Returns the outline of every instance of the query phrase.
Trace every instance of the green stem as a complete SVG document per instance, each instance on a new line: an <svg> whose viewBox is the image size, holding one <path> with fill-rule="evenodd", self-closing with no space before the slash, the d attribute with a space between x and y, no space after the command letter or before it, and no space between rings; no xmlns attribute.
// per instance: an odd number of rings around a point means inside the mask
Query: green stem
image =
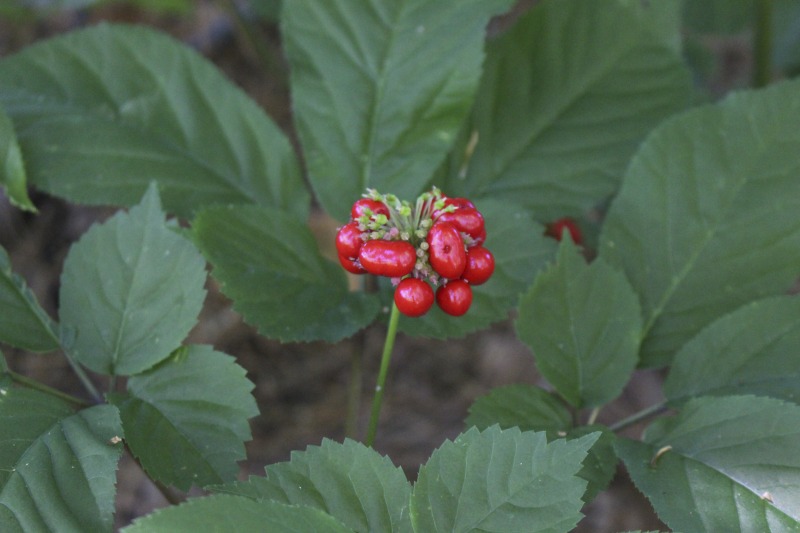
<svg viewBox="0 0 800 533"><path fill-rule="evenodd" d="M80 407L87 407L91 405L88 402L65 393L10 370L6 371L11 377L13 381L28 388L51 395L65 401L76 405Z"/></svg>
<svg viewBox="0 0 800 533"><path fill-rule="evenodd" d="M66 350L62 350L68 362L82 383L84 387L96 402L102 402L103 398L86 373L81 366L70 357Z"/></svg>
<svg viewBox="0 0 800 533"><path fill-rule="evenodd" d="M773 7L772 0L757 0L755 4L754 58L753 75L753 85L757 88L766 86L771 82L772 76L772 25Z"/></svg>
<svg viewBox="0 0 800 533"><path fill-rule="evenodd" d="M362 363L366 336L362 330L353 344L353 348L351 354L350 377L348 392L347 415L345 426L345 436L354 440L357 434L358 416L360 408L362 392L363 368Z"/></svg>
<svg viewBox="0 0 800 533"><path fill-rule="evenodd" d="M373 399L372 407L365 444L371 448L375 439L385 385L387 375L395 340L399 318L399 311L395 303L393 303L383 351L379 373L375 388L375 395Z"/></svg>
<svg viewBox="0 0 800 533"><path fill-rule="evenodd" d="M660 403L653 405L638 412L609 426L609 429L614 432L618 432L626 428L636 424L651 417L655 416L664 412L668 409L666 402L660 402Z"/></svg>

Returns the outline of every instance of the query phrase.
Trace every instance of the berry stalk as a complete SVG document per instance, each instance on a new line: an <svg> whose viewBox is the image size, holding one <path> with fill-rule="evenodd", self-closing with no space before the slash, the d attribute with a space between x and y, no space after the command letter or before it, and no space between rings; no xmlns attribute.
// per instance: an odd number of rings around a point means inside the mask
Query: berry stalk
<svg viewBox="0 0 800 533"><path fill-rule="evenodd" d="M375 439L385 386L385 384L397 331L400 314L397 305L393 303L382 355L379 373L377 378L369 423L366 436L364 442L366 446L372 447Z"/></svg>

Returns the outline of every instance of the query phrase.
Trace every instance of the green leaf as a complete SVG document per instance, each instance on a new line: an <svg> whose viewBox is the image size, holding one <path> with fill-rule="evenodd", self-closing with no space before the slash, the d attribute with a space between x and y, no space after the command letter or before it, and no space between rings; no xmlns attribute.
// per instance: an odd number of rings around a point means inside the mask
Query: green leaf
<svg viewBox="0 0 800 533"><path fill-rule="evenodd" d="M800 152L800 81L777 83L767 89L734 94L719 104L695 109L663 124L649 137L631 163L618 196L612 204L601 234L601 256L624 272L639 295L645 319L642 363L647 366L667 365L679 348L715 319L752 300L783 293L796 281L800 259L800 184L800 160L795 155Z"/></svg>
<svg viewBox="0 0 800 533"><path fill-rule="evenodd" d="M692 31L707 33L733 34L745 30L752 25L754 12L754 0L684 0L683 19L685 27Z"/></svg>
<svg viewBox="0 0 800 533"><path fill-rule="evenodd" d="M659 420L646 431L644 443L623 439L619 440L616 447L637 486L650 500L662 520L673 529L692 532L747 531L771 532L796 531L800 528L800 430L800 407L776 399L750 396L702 398L688 402L677 417Z"/></svg>
<svg viewBox="0 0 800 533"><path fill-rule="evenodd" d="M239 533L261 533L269 531L292 533L320 532L345 533L352 531L330 516L314 508L288 505L272 501L254 501L244 498L227 495L216 495L202 498L194 498L180 505L160 510L137 520L131 525L123 529L123 533L195 533L199 531L206 533L226 533L232 531Z"/></svg>
<svg viewBox="0 0 800 533"><path fill-rule="evenodd" d="M714 322L685 345L676 355L664 387L664 394L671 402L679 402L695 396L743 394L764 395L800 403L800 360L797 356L797 348L800 344L800 297L781 296L753 302Z"/></svg>
<svg viewBox="0 0 800 533"><path fill-rule="evenodd" d="M251 476L247 482L212 488L213 490L247 497L259 500L273 500L281 503L308 506L324 511L338 519L349 528L358 532L411 532L411 526L408 514L408 505L411 488L402 470L394 466L388 458L357 442L348 439L341 444L325 439L319 447L311 446L304 452L293 452L290 461L266 467L267 478Z"/></svg>
<svg viewBox="0 0 800 533"><path fill-rule="evenodd" d="M0 308L3 318L0 322L0 340L13 346L36 352L46 352L55 350L59 348L58 327L41 307L23 279L12 271L10 261L5 249L0 246Z"/></svg>
<svg viewBox="0 0 800 533"><path fill-rule="evenodd" d="M449 163L448 180L441 188L449 194L479 198L488 197L522 203L526 208L535 210L538 220L550 220L566 214L579 215L616 191L627 163L645 135L666 117L687 106L690 82L679 51L679 1L640 2L612 0L586 2L579 0L550 0L541 2L521 18L513 28L488 46L485 72L468 130L478 134L475 150L457 150Z"/></svg>
<svg viewBox="0 0 800 533"><path fill-rule="evenodd" d="M544 228L537 223L521 208L511 203L485 199L477 204L485 219L487 236L485 245L495 256L495 271L489 281L482 285L473 288L473 303L466 315L456 318L442 312L436 305L422 318L412 318L401 316L399 326L402 331L411 335L438 338L460 337L508 318L508 313L517 303L519 296L530 284L536 275L553 256L556 247L555 240L544 237Z"/></svg>
<svg viewBox="0 0 800 533"><path fill-rule="evenodd" d="M289 141L261 109L212 65L189 48L160 33L146 28L103 24L40 42L0 61L0 103L14 121L30 179L36 186L73 201L100 204L130 205L136 203L152 179L159 182L167 210L188 218L198 208L211 203L252 202L286 210L304 220L310 201Z"/></svg>
<svg viewBox="0 0 800 533"><path fill-rule="evenodd" d="M5 190L12 204L24 210L37 212L27 193L27 179L21 152L12 121L0 106L0 184Z"/></svg>
<svg viewBox="0 0 800 533"><path fill-rule="evenodd" d="M589 482L583 498L584 502L589 502L608 485L616 470L617 458L613 449L614 435L603 426L598 425L584 426L572 430L572 415L561 400L552 394L539 387L518 384L494 388L489 394L478 398L471 406L465 423L467 427L473 426L482 431L497 423L501 429L518 428L523 431L545 431L549 442L559 438L575 439L594 432L600 432L600 436L589 451L581 469L577 475Z"/></svg>
<svg viewBox="0 0 800 533"><path fill-rule="evenodd" d="M582 426L567 431L566 438L568 442L586 435L599 433L599 436L590 449L577 476L587 481L586 490L582 498L585 503L591 503L599 493L606 489L616 472L619 460L614 449L614 445L616 441L616 435L606 427L598 424Z"/></svg>
<svg viewBox="0 0 800 533"><path fill-rule="evenodd" d="M576 475L587 452L597 438L595 434L571 441L558 440L548 444L544 433L521 432L517 429L502 430L494 426L482 432L472 428L453 441L446 441L420 470L411 500L411 517L415 531L436 532L486 531L521 532L566 532L571 530L580 518L581 499L587 483Z"/></svg>
<svg viewBox="0 0 800 533"><path fill-rule="evenodd" d="M467 427L474 426L482 431L497 423L502 430L517 427L523 431L547 431L550 436L568 429L572 426L572 416L564 404L553 394L539 387L528 385L517 384L493 388L487 395L477 398L470 407L465 423Z"/></svg>
<svg viewBox="0 0 800 533"><path fill-rule="evenodd" d="M511 7L512 0L401 0L389 2L378 0L327 0L295 0L283 3L282 26L290 68L294 118L304 150L311 183L323 208L343 221L351 205L369 187L405 198L416 197L442 161L472 103L481 72L485 28L490 17Z"/></svg>
<svg viewBox="0 0 800 533"><path fill-rule="evenodd" d="M371 295L349 292L342 267L322 258L316 242L307 225L280 211L252 206L212 208L202 211L193 223L198 245L214 267L213 275L221 284L222 291L234 301L234 308L241 313L247 322L257 327L261 334L287 342L321 340L334 342L350 336L373 321L379 310L378 299Z"/></svg>
<svg viewBox="0 0 800 533"><path fill-rule="evenodd" d="M515 324L518 337L533 350L539 370L567 401L577 407L603 405L620 394L636 365L641 328L641 312L636 296L625 277L600 258L587 265L581 253L568 237L561 243L556 264L538 276L535 283L520 299L519 315Z"/></svg>
<svg viewBox="0 0 800 533"><path fill-rule="evenodd" d="M146 370L165 358L178 346L195 324L205 297L205 260L191 243L167 227L154 183L139 204L126 213L120 212L103 224L92 227L71 249L65 261L60 288L60 314L63 330L76 332L76 338L66 348L75 359L96 372L115 375L130 375Z"/></svg>
<svg viewBox="0 0 800 533"><path fill-rule="evenodd" d="M0 352L0 374L4 374L4 373L8 372L9 368L7 362L3 353L1 349Z"/></svg>
<svg viewBox="0 0 800 533"><path fill-rule="evenodd" d="M112 531L117 463L122 451L121 439L123 435L117 409L109 405L99 405L74 413L70 406L49 395L28 389L10 388L3 385L0 389L0 427L4 428L0 436L0 531Z"/></svg>
<svg viewBox="0 0 800 533"><path fill-rule="evenodd" d="M251 438L248 419L258 414L258 408L250 392L254 386L245 376L245 370L239 366L231 356L215 351L210 346L190 346L176 352L174 356L153 369L130 378L127 383L128 393L110 396L110 400L119 407L129 447L152 478L185 490L193 485L201 486L232 481L240 471L236 461L246 458L243 442Z"/></svg>

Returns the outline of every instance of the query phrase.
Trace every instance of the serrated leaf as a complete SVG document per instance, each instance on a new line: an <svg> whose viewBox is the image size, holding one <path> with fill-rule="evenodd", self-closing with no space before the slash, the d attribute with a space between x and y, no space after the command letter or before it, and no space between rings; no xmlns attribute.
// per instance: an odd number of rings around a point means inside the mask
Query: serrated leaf
<svg viewBox="0 0 800 533"><path fill-rule="evenodd" d="M309 198L289 141L261 109L212 65L189 48L160 33L143 27L102 24L37 43L0 61L0 103L14 121L32 184L73 201L98 204L135 205L151 180L159 181L167 210L187 217L206 204L235 202L251 202L283 209L303 219L308 211Z"/></svg>
<svg viewBox="0 0 800 533"><path fill-rule="evenodd" d="M536 275L553 256L556 246L554 240L544 237L544 228L533 220L527 212L515 204L487 199L478 202L477 207L484 216L487 233L485 245L495 257L495 272L485 284L473 287L473 303L466 315L456 318L446 314L435 305L424 317L412 318L401 316L399 324L400 330L407 334L441 339L459 337L486 327L493 323L506 320L510 309L514 307L520 294L530 285Z"/></svg>
<svg viewBox="0 0 800 533"><path fill-rule="evenodd" d="M202 211L193 223L198 245L214 267L213 275L221 284L222 291L233 300L235 309L264 335L284 341L307 341L320 340L334 342L350 336L373 321L379 310L378 299L371 295L349 292L343 269L322 257L312 234L306 225L280 211L252 206L215 207Z"/></svg>
<svg viewBox="0 0 800 533"><path fill-rule="evenodd" d="M341 444L325 439L319 447L311 446L304 452L293 452L290 461L271 465L266 468L266 477L251 476L248 481L214 488L215 491L244 496L259 500L271 500L287 504L310 506L321 510L335 517L348 527L357 532L411 532L408 510L411 487L402 470L394 466L388 458L357 442L347 439Z"/></svg>
<svg viewBox="0 0 800 533"><path fill-rule="evenodd" d="M614 449L616 438L615 434L606 427L598 424L594 424L574 428L568 431L565 438L569 441L591 434L599 433L599 436L589 450L582 467L576 475L587 481L587 486L582 499L587 504L593 501L598 494L607 488L615 474L619 460Z"/></svg>
<svg viewBox="0 0 800 533"><path fill-rule="evenodd" d="M36 212L36 208L29 198L27 190L27 178L21 152L12 121L0 106L0 184L5 190L11 203L24 210Z"/></svg>
<svg viewBox="0 0 800 533"><path fill-rule="evenodd" d="M205 297L205 261L194 246L167 226L156 188L153 183L139 204L126 213L120 212L102 224L90 228L70 250L65 261L60 288L60 316L63 330L75 331L77 337L65 347L75 359L96 372L115 375L130 375L146 370L165 358L179 346L196 322Z"/></svg>
<svg viewBox="0 0 800 533"><path fill-rule="evenodd" d="M516 384L494 388L486 395L477 398L470 407L465 423L467 427L474 426L483 431L497 423L502 430L516 427L523 431L546 431L552 434L569 429L572 424L572 415L562 401L551 393L539 387L528 385Z"/></svg>
<svg viewBox="0 0 800 533"><path fill-rule="evenodd" d="M637 364L637 355L642 325L640 308L636 296L625 277L600 258L587 265L581 253L568 237L561 243L556 264L538 276L535 283L520 299L518 318L515 323L518 337L533 350L539 370L567 401L577 407L598 406L608 402L620 394Z"/></svg>
<svg viewBox="0 0 800 533"><path fill-rule="evenodd" d="M689 400L677 417L659 420L648 429L642 443L621 438L615 446L637 486L650 500L662 520L676 530L697 532L738 531L780 532L800 529L800 438L800 406L769 398L750 396L715 397Z"/></svg>
<svg viewBox="0 0 800 533"><path fill-rule="evenodd" d="M255 501L245 498L228 495L216 495L200 498L194 498L181 505L160 510L138 519L131 525L123 529L123 533L195 533L200 530L206 533L226 533L232 531L239 533L261 533L269 531L292 533L325 532L336 533L346 533L352 531L331 516L311 507L288 505L273 501Z"/></svg>
<svg viewBox="0 0 800 533"><path fill-rule="evenodd" d="M800 360L797 356L797 348L800 344L800 297L781 296L753 302L714 322L703 330L677 353L664 386L664 394L671 402L679 402L692 397L710 395L752 394L770 396L800 404Z"/></svg>
<svg viewBox="0 0 800 533"><path fill-rule="evenodd" d="M800 198L800 160L794 155L800 152L800 81L777 83L767 89L734 94L719 104L696 109L663 124L651 135L633 159L620 190L609 211L601 236L601 257L623 270L642 301L646 336L642 345L642 365L653 366L668 364L678 349L716 318L752 300L784 293L797 278L800 261Z"/></svg>
<svg viewBox="0 0 800 533"><path fill-rule="evenodd" d="M457 532L478 530L512 532L566 532L571 530L580 518L581 499L587 483L576 475L587 452L599 435L594 434L568 442L561 439L548 444L544 433L521 432L517 429L502 430L494 426L482 432L473 428L462 434L453 442L447 441L435 451L427 463L421 467L411 500L411 517L415 531L438 532Z"/></svg>
<svg viewBox="0 0 800 533"><path fill-rule="evenodd" d="M575 439L594 432L600 432L600 436L589 451L581 469L577 475L586 480L588 484L582 500L589 502L607 486L616 470L617 458L613 450L614 436L605 426L595 425L572 428L572 416L564 404L553 394L539 387L527 385L509 385L492 389L488 395L477 398L471 406L465 423L467 427L474 426L481 431L497 424L502 429L518 428L522 431L545 431L549 442L558 438Z"/></svg>
<svg viewBox="0 0 800 533"><path fill-rule="evenodd" d="M351 205L369 186L405 199L417 196L446 154L472 102L481 72L485 28L490 17L511 7L512 0L401 0L390 2L375 0L328 0L295 0L283 3L282 26L291 73L291 84L295 123L303 145L311 183L324 209L343 221Z"/></svg>
<svg viewBox="0 0 800 533"><path fill-rule="evenodd" d="M41 307L37 301L35 296L26 284L23 278L13 272L9 258L4 248L0 246L0 308L3 318L0 322L0 340L13 346L36 352L46 352L55 350L59 348L58 327Z"/></svg>
<svg viewBox="0 0 800 533"><path fill-rule="evenodd" d="M551 220L566 214L579 215L614 193L626 165L644 136L664 118L687 106L690 82L679 52L679 1L655 2L553 0L541 2L521 18L512 29L488 45L485 73L468 130L478 132L474 151L458 149L449 163L448 181L441 187L453 194L477 199L488 197L516 202L535 212L539 220Z"/></svg>
<svg viewBox="0 0 800 533"><path fill-rule="evenodd" d="M251 436L248 419L258 414L258 409L250 391L255 387L245 376L245 370L235 363L234 357L215 351L209 346L192 345L150 371L128 378L127 393L110 396L110 400L119 407L128 445L150 476L162 482L186 490L192 485L200 487L207 485L232 481L240 471L236 462L245 458L244 441L250 440Z"/></svg>
<svg viewBox="0 0 800 533"><path fill-rule="evenodd" d="M0 439L0 531L112 531L117 463L123 446L113 437L123 438L118 409L109 405L98 405L75 413L70 406L49 395L28 389L4 388L0 394L0 425L3 429Z"/></svg>

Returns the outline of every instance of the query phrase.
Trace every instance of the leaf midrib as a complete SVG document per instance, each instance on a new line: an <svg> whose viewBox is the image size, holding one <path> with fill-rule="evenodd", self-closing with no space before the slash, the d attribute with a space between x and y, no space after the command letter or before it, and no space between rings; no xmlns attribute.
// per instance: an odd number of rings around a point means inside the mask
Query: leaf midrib
<svg viewBox="0 0 800 533"><path fill-rule="evenodd" d="M507 173L509 169L535 141L555 126L557 119L568 111L582 97L589 93L599 80L608 75L613 69L630 51L626 48L621 47L614 56L606 56L606 60L597 64L597 68L589 72L584 79L584 83L576 87L573 92L564 99L562 105L551 108L551 112L545 114L544 119L540 121L541 126L537 129L533 128L525 137L525 141L519 144L517 149L508 157L491 177L484 180L487 185L483 188L483 193L492 190L496 184L500 184L500 177Z"/></svg>

